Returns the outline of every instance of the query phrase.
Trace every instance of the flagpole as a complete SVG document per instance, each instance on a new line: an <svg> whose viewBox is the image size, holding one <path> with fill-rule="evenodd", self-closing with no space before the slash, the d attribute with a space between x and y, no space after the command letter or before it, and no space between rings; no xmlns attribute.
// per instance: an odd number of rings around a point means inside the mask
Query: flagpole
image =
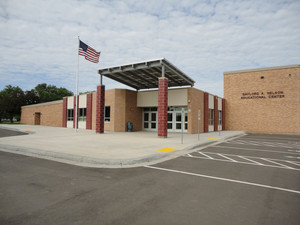
<svg viewBox="0 0 300 225"><path fill-rule="evenodd" d="M77 64L76 81L76 90L75 105L75 132L77 132L78 122L78 104L77 106L78 102L78 84L79 68L79 48L80 42L80 38L78 35L78 48L77 53L78 57Z"/></svg>

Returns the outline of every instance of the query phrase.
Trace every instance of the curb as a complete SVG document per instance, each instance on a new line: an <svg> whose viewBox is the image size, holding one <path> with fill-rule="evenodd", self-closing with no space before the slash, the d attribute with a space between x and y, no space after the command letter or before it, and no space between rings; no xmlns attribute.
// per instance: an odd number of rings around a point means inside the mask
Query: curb
<svg viewBox="0 0 300 225"><path fill-rule="evenodd" d="M243 133L234 135L229 137L225 137L216 141L206 141L201 143L193 144L182 149L178 149L178 150L171 153L157 153L149 155L145 157L141 157L128 159L106 159L96 158L85 156L75 155L64 153L48 151L37 149L16 146L3 144L0 144L0 151L18 154L33 157L55 161L78 166L97 168L124 168L139 167L147 165L151 165L173 159L192 152L197 148L203 148L211 145L215 145L221 143L226 140L246 135L244 131Z"/></svg>
<svg viewBox="0 0 300 225"><path fill-rule="evenodd" d="M165 157L168 153L158 153L150 155L146 157L133 158L129 159L103 159L90 157L86 156L82 156L56 152L48 151L37 149L1 144L0 145L0 151L18 154L28 156L44 159L75 165L88 167L105 168L117 168L134 167L143 166L143 165L160 159Z"/></svg>

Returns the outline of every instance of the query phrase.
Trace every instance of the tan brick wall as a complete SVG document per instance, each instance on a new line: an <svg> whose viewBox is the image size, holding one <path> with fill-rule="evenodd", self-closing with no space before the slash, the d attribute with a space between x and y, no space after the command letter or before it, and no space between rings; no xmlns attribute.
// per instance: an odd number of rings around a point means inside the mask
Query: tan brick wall
<svg viewBox="0 0 300 225"><path fill-rule="evenodd" d="M115 120L115 115L116 117L115 110L114 112L116 106L115 105L115 91L114 89L112 90L106 90L105 93L105 106L110 106L110 122L105 122L104 125L104 130L107 131L114 131L115 128L114 127L116 121Z"/></svg>
<svg viewBox="0 0 300 225"><path fill-rule="evenodd" d="M105 106L110 106L111 108L110 114L111 120L110 122L105 122L104 125L104 130L107 131L114 131L114 128L115 120L113 119L115 115L114 111L115 105L115 100L114 102L115 95L115 91L114 89L112 90L106 90L105 93ZM96 130L96 111L97 97L97 93L95 92L93 92L92 103L92 130Z"/></svg>
<svg viewBox="0 0 300 225"><path fill-rule="evenodd" d="M127 131L127 122L133 122L134 131L142 130L142 109L137 107L137 92L129 90L121 89L113 89L111 90L105 90L105 106L110 106L111 108L110 114L111 118L111 122L105 122L104 127L105 131L123 132ZM93 93L92 118L92 129L95 130L96 128L96 93Z"/></svg>
<svg viewBox="0 0 300 225"><path fill-rule="evenodd" d="M224 73L224 97L226 100L226 129L231 130L243 130L249 132L272 133L300 133L300 68L286 68L284 69L276 69L261 71L252 71L236 73ZM272 91L274 94L267 93ZM269 98L273 96L277 98Z"/></svg>
<svg viewBox="0 0 300 225"><path fill-rule="evenodd" d="M34 125L35 123L34 118L35 120L35 113L41 113L40 120L40 125L47 126L63 127L62 126L62 114L63 106L62 101L56 101L54 102L38 104L30 106L23 106L21 112L21 123L26 124Z"/></svg>
<svg viewBox="0 0 300 225"><path fill-rule="evenodd" d="M204 92L200 90L198 90L194 88L188 88L188 132L189 134L198 133L198 112L199 108L201 112L200 127L200 132L204 132Z"/></svg>
<svg viewBox="0 0 300 225"><path fill-rule="evenodd" d="M126 90L124 89L115 89L110 91L114 91L114 96L113 109L111 112L111 113L113 112L114 113L112 117L113 123L114 121L113 131L118 132L124 132L126 131L125 124L125 115L126 97Z"/></svg>
<svg viewBox="0 0 300 225"><path fill-rule="evenodd" d="M125 123L126 123L125 125L127 129L127 122L132 122L133 124L133 131L138 131L142 130L142 108L137 107L137 92L135 91L126 90L126 100Z"/></svg>

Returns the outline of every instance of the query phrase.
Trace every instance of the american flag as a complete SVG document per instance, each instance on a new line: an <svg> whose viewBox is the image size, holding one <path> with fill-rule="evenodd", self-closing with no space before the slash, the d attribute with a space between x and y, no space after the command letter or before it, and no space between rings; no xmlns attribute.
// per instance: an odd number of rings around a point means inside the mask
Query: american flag
<svg viewBox="0 0 300 225"><path fill-rule="evenodd" d="M90 61L94 63L98 63L99 61L99 57L101 52L97 52L97 51L86 44L84 42L80 41L79 46L79 50L78 54L85 57L85 59Z"/></svg>

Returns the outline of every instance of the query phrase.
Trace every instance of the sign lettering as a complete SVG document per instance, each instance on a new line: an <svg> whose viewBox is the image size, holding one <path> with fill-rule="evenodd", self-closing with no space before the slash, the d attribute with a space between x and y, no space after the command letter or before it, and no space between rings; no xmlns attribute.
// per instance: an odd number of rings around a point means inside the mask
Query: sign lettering
<svg viewBox="0 0 300 225"><path fill-rule="evenodd" d="M241 96L241 98L242 100L247 99L270 99L285 98L285 95L283 91L274 91L260 92L256 91L258 92L243 92Z"/></svg>

